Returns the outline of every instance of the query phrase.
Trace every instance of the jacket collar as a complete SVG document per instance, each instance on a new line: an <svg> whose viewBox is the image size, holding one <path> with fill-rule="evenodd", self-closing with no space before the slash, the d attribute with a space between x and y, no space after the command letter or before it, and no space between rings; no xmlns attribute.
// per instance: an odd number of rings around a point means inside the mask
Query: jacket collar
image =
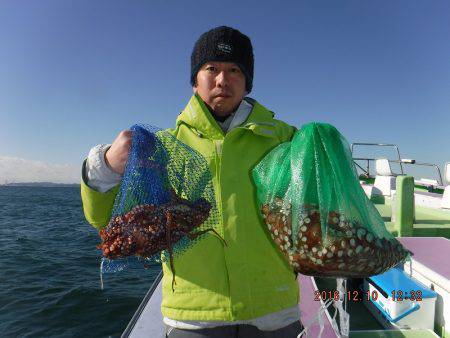
<svg viewBox="0 0 450 338"><path fill-rule="evenodd" d="M178 117L176 121L177 128L180 124L185 124L194 129L197 134L213 139L223 139L225 135L221 128L201 98L196 94L191 97L191 98L185 108ZM254 133L262 136L271 137L275 137L275 122L273 118L274 114L261 105L256 100L249 98L245 98L245 100L253 105L253 109L244 123L239 127L251 130Z"/></svg>

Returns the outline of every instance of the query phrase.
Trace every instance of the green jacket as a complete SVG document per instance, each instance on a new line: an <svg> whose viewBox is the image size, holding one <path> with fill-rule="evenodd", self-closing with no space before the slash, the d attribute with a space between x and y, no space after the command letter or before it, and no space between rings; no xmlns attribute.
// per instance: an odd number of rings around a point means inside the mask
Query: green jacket
<svg viewBox="0 0 450 338"><path fill-rule="evenodd" d="M252 111L246 121L240 126L225 134L200 98L194 95L177 119L175 129L168 130L177 138L203 155L210 167L221 222L217 230L226 242L226 247L213 233L208 233L188 250L175 258L176 284L174 292L172 290L172 275L169 264L163 263L163 296L161 308L163 315L174 320L221 321L249 320L299 304L299 292L296 276L282 255L272 241L260 214L260 209L256 200L256 189L252 179L251 170L269 151L279 144L290 140L295 128L273 118L273 114L254 100ZM87 220L97 228L102 228L108 222L117 188L103 194L94 191L83 183L81 189L84 210Z"/></svg>

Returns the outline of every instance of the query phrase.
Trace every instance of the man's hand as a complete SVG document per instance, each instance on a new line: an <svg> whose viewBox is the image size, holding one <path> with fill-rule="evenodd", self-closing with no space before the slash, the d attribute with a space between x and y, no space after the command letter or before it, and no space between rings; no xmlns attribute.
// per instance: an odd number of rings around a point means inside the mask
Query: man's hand
<svg viewBox="0 0 450 338"><path fill-rule="evenodd" d="M132 132L128 130L123 130L125 131L121 131L105 154L105 160L107 165L115 172L119 174L123 175L131 146L132 136Z"/></svg>

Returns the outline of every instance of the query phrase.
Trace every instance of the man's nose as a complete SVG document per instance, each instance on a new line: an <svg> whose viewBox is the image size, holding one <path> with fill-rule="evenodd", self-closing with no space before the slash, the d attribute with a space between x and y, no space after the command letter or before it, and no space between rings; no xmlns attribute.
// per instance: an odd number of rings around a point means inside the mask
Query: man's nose
<svg viewBox="0 0 450 338"><path fill-rule="evenodd" d="M225 71L220 71L216 78L216 82L219 87L229 86L228 85L228 80L229 82L228 76Z"/></svg>

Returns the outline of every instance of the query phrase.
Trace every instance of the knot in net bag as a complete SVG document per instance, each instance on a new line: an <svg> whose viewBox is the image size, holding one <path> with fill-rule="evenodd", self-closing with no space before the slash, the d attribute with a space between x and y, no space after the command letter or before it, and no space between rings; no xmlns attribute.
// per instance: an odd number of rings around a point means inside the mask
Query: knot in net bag
<svg viewBox="0 0 450 338"><path fill-rule="evenodd" d="M296 132L291 142L283 143L271 151L253 170L253 176L263 217L273 240L280 249L296 272L311 276L336 277L357 277L361 278L382 273L406 259L411 253L405 249L386 228L382 218L361 187L348 144L344 137L332 125L319 123L308 123Z"/></svg>
<svg viewBox="0 0 450 338"><path fill-rule="evenodd" d="M142 261L157 260L169 260L174 277L173 257L186 250L198 240L202 234L211 231L217 235L215 228L219 223L211 174L207 162L200 154L165 131L147 125L135 125L130 128L132 132L132 143L120 189L116 197L110 221L106 227L100 231L101 243L98 247L103 253L102 272L114 272L122 269L131 263L130 257Z"/></svg>

